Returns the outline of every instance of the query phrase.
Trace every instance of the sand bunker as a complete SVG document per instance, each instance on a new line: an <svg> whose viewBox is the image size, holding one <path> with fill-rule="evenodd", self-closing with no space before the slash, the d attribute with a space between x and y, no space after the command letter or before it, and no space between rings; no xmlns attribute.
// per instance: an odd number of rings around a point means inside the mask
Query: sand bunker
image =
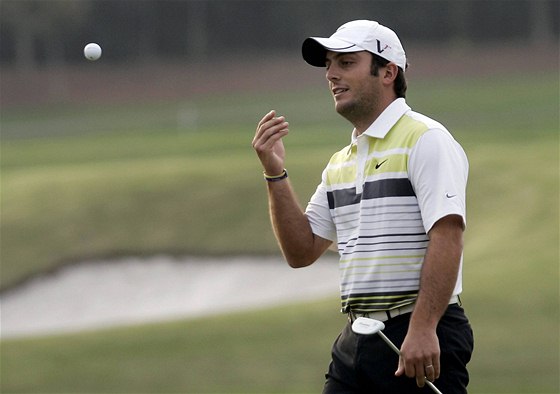
<svg viewBox="0 0 560 394"><path fill-rule="evenodd" d="M337 258L333 254L304 269L292 269L279 257L243 257L212 259L208 258L187 258L181 259L164 256L148 258L128 258L115 261L95 261L72 265L51 274L30 281L1 295L1 338L42 335L96 329L116 326L203 316L321 298L338 295Z"/></svg>

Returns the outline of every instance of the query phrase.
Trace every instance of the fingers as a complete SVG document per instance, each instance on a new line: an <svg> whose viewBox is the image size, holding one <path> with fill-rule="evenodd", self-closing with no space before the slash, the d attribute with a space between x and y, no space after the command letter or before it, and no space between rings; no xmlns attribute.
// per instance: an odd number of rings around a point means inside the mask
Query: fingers
<svg viewBox="0 0 560 394"><path fill-rule="evenodd" d="M395 376L400 376L404 375L410 378L415 378L418 387L423 387L425 383L425 378L429 378L425 371L424 362L416 363L406 363L403 357L399 357L398 369L395 373Z"/></svg>
<svg viewBox="0 0 560 394"><path fill-rule="evenodd" d="M399 376L405 375L409 378L414 378L419 387L423 387L426 381L432 382L439 378L440 372L440 352L439 341L435 331L431 329L427 330L409 330L400 348L399 363L398 368L394 375Z"/></svg>
<svg viewBox="0 0 560 394"><path fill-rule="evenodd" d="M423 386L424 378L431 382L433 382L440 377L440 370L439 357L430 361L424 360L424 362L418 366L416 366L416 378L418 383L421 378Z"/></svg>
<svg viewBox="0 0 560 394"><path fill-rule="evenodd" d="M439 359L433 360L435 361L422 360L415 362L406 363L403 357L399 357L398 367L395 376L400 376L404 375L410 378L415 378L418 387L423 387L426 380L433 382L439 378L440 370Z"/></svg>
<svg viewBox="0 0 560 394"><path fill-rule="evenodd" d="M259 122L252 143L252 145L263 166L265 173L272 174L278 174L282 172L284 168L284 162L285 152L282 140L289 132L289 125L283 116L276 116L276 112L272 110L263 117Z"/></svg>
<svg viewBox="0 0 560 394"><path fill-rule="evenodd" d="M434 366L431 364L429 364L424 367L426 379L432 382L435 381L436 377L436 374Z"/></svg>
<svg viewBox="0 0 560 394"><path fill-rule="evenodd" d="M415 372L414 376L416 379L416 383L418 387L423 387L425 383L426 371L425 373L426 368L425 365L430 365L428 364L421 363L414 366Z"/></svg>
<svg viewBox="0 0 560 394"><path fill-rule="evenodd" d="M427 364L426 369L426 376L428 380L432 382L439 378L441 370L440 367L440 360L438 356L437 358L433 358L432 363L431 363ZM431 364L431 369L430 367L429 369L430 365Z"/></svg>
<svg viewBox="0 0 560 394"><path fill-rule="evenodd" d="M404 362L403 358L399 356L398 367L396 373L395 371L395 376L401 376L405 373L405 369Z"/></svg>
<svg viewBox="0 0 560 394"><path fill-rule="evenodd" d="M270 149L274 143L289 133L289 124L283 116L276 117L276 112L272 110L264 116L258 124L256 132L252 142L252 144L255 149L262 150Z"/></svg>
<svg viewBox="0 0 560 394"><path fill-rule="evenodd" d="M262 124L274 118L275 114L276 116L275 110L272 110L264 116L258 124L258 128L262 126Z"/></svg>

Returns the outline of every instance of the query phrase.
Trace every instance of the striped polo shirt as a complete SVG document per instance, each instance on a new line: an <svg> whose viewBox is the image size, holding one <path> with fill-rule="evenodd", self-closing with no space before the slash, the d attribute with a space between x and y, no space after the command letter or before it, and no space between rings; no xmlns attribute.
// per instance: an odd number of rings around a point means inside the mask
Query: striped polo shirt
<svg viewBox="0 0 560 394"><path fill-rule="evenodd" d="M339 267L342 311L368 312L393 309L413 303L417 298L423 261L429 243L428 232L437 220L451 214L461 215L465 224L465 198L468 169L468 161L462 148L441 124L410 109L403 98L399 98L392 103L364 133L358 136L353 131L351 144L333 155L323 173L322 180L305 211L314 233L335 243L340 257ZM461 293L461 268L453 295Z"/></svg>

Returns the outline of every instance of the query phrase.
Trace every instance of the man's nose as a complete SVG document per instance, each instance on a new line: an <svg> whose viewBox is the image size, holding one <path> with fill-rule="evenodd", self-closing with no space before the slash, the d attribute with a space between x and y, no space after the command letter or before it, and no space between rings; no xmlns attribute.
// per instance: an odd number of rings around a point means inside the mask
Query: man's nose
<svg viewBox="0 0 560 394"><path fill-rule="evenodd" d="M337 68L332 66L332 65L327 69L326 74L326 79L331 82L339 80L339 74L336 69Z"/></svg>

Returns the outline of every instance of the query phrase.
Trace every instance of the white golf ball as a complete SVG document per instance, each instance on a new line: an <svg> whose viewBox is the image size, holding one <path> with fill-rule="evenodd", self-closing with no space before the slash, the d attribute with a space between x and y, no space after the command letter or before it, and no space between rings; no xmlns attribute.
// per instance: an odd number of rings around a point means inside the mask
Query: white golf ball
<svg viewBox="0 0 560 394"><path fill-rule="evenodd" d="M85 58L91 61L93 61L97 60L101 57L102 51L101 47L98 44L94 43L88 43L84 48L84 54Z"/></svg>

